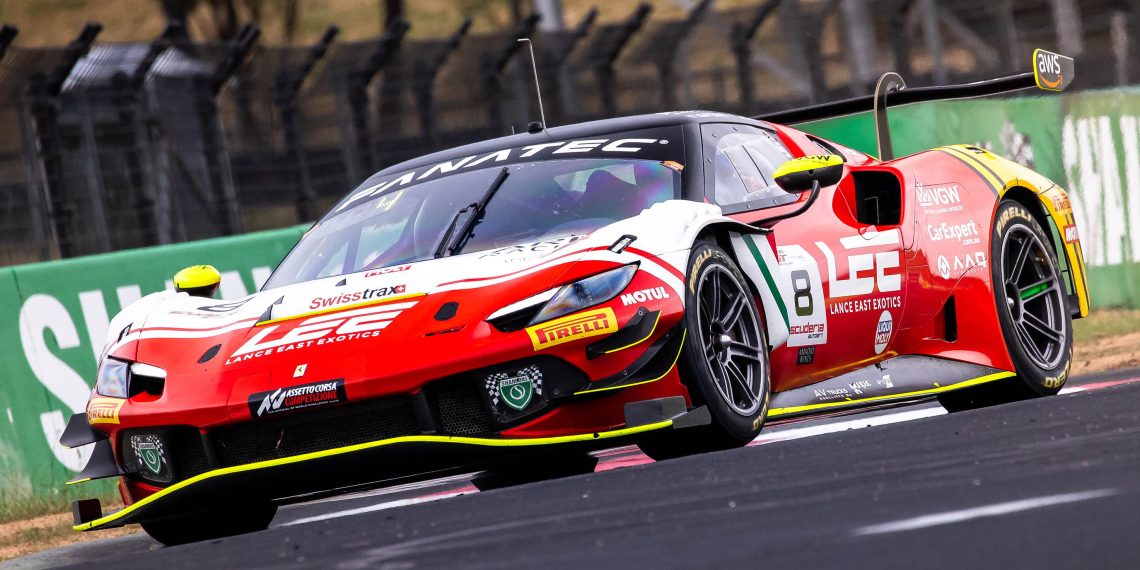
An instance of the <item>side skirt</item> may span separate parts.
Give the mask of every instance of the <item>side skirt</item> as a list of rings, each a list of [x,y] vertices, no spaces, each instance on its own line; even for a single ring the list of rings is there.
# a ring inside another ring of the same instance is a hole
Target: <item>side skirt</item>
[[[940,393],[1012,377],[1015,373],[984,366],[928,356],[903,355],[836,377],[814,384],[774,394],[768,416],[769,420],[832,412],[933,396]]]

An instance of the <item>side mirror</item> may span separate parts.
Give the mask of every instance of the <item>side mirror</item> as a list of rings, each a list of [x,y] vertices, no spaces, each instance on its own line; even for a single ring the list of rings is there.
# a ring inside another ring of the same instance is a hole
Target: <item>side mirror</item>
[[[185,292],[192,296],[212,298],[220,285],[221,277],[220,272],[214,267],[210,265],[197,265],[184,268],[175,274],[173,278],[174,287],[177,292]]]
[[[830,186],[838,183],[842,177],[844,160],[838,155],[815,155],[795,158],[786,162],[776,169],[773,174],[774,180],[779,187],[788,193],[801,193],[812,189],[815,182],[821,187]]]

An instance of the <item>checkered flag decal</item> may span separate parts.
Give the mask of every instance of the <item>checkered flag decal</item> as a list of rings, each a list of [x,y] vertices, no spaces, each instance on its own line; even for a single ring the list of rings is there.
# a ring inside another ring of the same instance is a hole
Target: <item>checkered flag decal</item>
[[[498,383],[508,377],[506,373],[496,373],[488,376],[485,382],[486,389],[487,389],[493,405],[499,405],[499,396]]]

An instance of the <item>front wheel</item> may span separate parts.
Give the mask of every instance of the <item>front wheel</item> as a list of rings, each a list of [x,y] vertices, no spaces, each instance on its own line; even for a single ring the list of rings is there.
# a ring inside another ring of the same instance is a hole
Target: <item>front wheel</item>
[[[658,460],[746,445],[759,434],[768,410],[770,387],[770,371],[766,337],[752,293],[738,267],[723,249],[711,243],[702,242],[694,247],[690,255],[685,313],[686,337],[678,369],[695,405],[707,405],[712,419],[711,425],[650,434],[638,445],[649,457]]]
[[[938,400],[951,412],[1057,394],[1067,379],[1072,359],[1072,321],[1054,250],[1048,244],[1050,238],[1026,207],[1015,201],[1005,200],[998,207],[992,232],[990,265],[998,317],[1005,343],[1015,368],[1016,377],[942,395]]]

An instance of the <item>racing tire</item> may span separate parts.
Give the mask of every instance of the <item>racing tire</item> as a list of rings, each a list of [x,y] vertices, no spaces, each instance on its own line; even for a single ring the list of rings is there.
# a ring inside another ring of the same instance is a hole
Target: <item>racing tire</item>
[[[759,434],[768,411],[770,391],[770,367],[766,336],[753,294],[738,266],[724,250],[710,242],[699,242],[690,252],[685,315],[686,337],[678,365],[682,380],[688,389],[694,407],[707,406],[711,417],[710,425],[650,433],[638,442],[640,449],[653,460],[660,460],[745,446]]]
[[[258,503],[236,508],[201,513],[141,523],[143,530],[154,539],[167,547],[243,534],[267,529],[277,512],[277,505],[270,503]]]
[[[990,268],[994,286],[996,307],[1002,334],[1016,372],[1014,377],[940,395],[938,400],[950,413],[1057,394],[1067,379],[1072,364],[1072,321],[1058,264],[1049,236],[1025,206],[1016,201],[1004,200],[997,207],[991,237]]]

